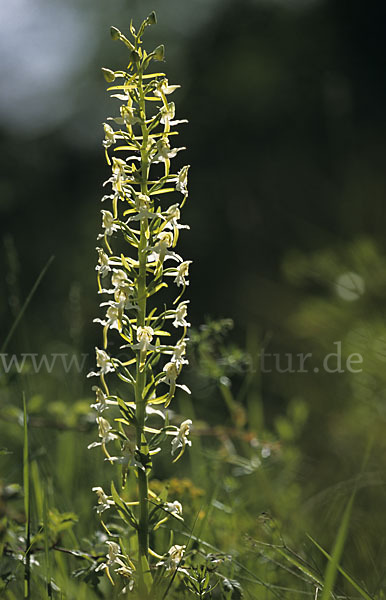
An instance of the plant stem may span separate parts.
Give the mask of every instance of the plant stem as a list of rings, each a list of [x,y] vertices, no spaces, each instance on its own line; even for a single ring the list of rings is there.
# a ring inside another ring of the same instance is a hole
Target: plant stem
[[[145,470],[138,468],[139,515],[138,539],[139,559],[139,588],[142,595],[148,594],[144,580],[144,566],[147,565],[148,557],[148,476]],[[143,218],[141,222],[140,244],[138,250],[139,271],[138,276],[138,310],[137,327],[144,327],[146,320],[146,272],[147,256],[145,251],[147,244],[146,233],[148,226],[147,219]],[[146,403],[143,396],[143,392],[146,384],[146,371],[140,364],[141,358],[138,352],[136,367],[136,396],[137,446],[141,453],[144,445],[144,430],[146,410]],[[146,126],[145,101],[142,83],[142,74],[140,70],[139,74],[140,114],[142,121],[142,133],[143,137],[141,151],[141,166],[142,172],[141,193],[147,195],[148,189],[148,173],[149,169],[147,153],[148,131]]]
[[[139,570],[141,578],[143,578],[143,566],[142,561],[143,557],[148,560],[148,478],[145,470],[138,468],[139,515],[138,541],[139,551]],[[143,396],[143,392],[146,382],[146,374],[143,367],[141,371],[140,360],[139,354],[137,358],[136,379],[136,406],[137,434],[137,446],[142,454],[144,432],[143,432],[145,421],[145,402]],[[139,267],[138,290],[138,317],[137,326],[144,326],[146,311],[146,255],[143,251],[144,243],[146,244],[145,233],[144,234],[145,226],[142,222],[141,227],[141,234],[139,250]]]
[[[29,456],[29,447],[28,424],[27,405],[25,395],[23,392],[24,431],[23,465],[24,506],[25,512],[25,542],[26,546],[25,555],[24,582],[24,599],[29,600],[30,598],[31,572],[30,561],[31,539],[30,507],[30,479]]]

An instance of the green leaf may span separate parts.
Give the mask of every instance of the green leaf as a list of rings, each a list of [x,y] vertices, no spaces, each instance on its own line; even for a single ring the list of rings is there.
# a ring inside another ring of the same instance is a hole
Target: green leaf
[[[151,192],[150,195],[159,194],[161,194],[173,192],[175,191],[175,188],[165,188],[155,191]]]
[[[123,146],[118,146],[114,148],[114,151],[130,150],[135,151],[139,149],[136,146],[132,145],[125,145]]]
[[[123,415],[129,422],[129,424],[131,424],[135,425],[136,423],[135,412],[133,408],[129,406],[128,407],[122,398],[118,397],[117,396],[117,401],[121,412]]]
[[[114,482],[111,482],[111,494],[117,509],[126,523],[130,524],[133,528],[138,529],[138,524],[133,513],[130,508],[126,505],[119,495],[115,487]]]
[[[149,592],[152,586],[153,581],[148,562],[146,558],[146,556],[142,555],[141,558],[141,568],[143,576],[143,580],[148,592]]]
[[[115,420],[115,421],[123,424],[127,426],[131,426],[131,424],[127,419],[121,418],[117,418],[113,420]]]
[[[165,287],[169,287],[168,286],[165,282],[162,282],[152,289],[151,286],[152,285],[149,285],[148,290],[148,297],[158,292],[161,288]]]

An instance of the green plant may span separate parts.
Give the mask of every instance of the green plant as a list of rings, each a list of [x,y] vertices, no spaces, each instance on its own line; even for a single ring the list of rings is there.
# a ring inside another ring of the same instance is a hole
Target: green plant
[[[106,80],[113,85],[107,89],[121,102],[120,116],[109,119],[117,128],[104,124],[105,138],[103,142],[107,161],[112,169],[112,176],[105,182],[111,185],[113,191],[102,199],[112,201],[112,211],[102,209],[102,247],[98,247],[99,258],[97,273],[99,293],[107,299],[100,304],[107,307],[105,319],[94,319],[103,326],[103,349],[96,348],[96,360],[99,370],[89,374],[100,378],[101,387],[95,386],[96,402],[92,407],[96,410],[100,441],[92,443],[89,447],[101,446],[108,463],[122,465],[121,483],[111,481],[111,489],[107,495],[99,485],[93,488],[98,496],[98,511],[102,518],[105,511],[115,510],[125,525],[136,532],[137,546],[124,534],[111,531],[102,519],[103,526],[109,535],[107,559],[98,565],[97,570],[104,570],[113,584],[112,570],[122,581],[123,589],[130,591],[137,585],[142,599],[149,595],[152,585],[152,570],[158,566],[174,573],[182,559],[185,546],[174,545],[163,555],[149,548],[149,534],[157,529],[170,518],[181,520],[182,507],[179,502],[167,502],[166,498],[152,493],[149,487],[152,459],[171,435],[171,452],[176,462],[190,443],[188,436],[192,422],[188,419],[177,425],[169,423],[168,413],[158,407],[168,408],[178,387],[189,393],[187,386],[177,383],[182,367],[186,363],[187,301],[180,301],[186,287],[190,261],[185,261],[175,252],[180,230],[189,226],[179,224],[180,210],[188,197],[187,184],[188,166],[183,166],[177,175],[170,172],[171,161],[182,148],[171,148],[170,138],[178,133],[173,126],[185,121],[175,121],[175,105],[166,98],[180,86],[170,86],[163,72],[145,73],[152,62],[164,60],[164,46],[159,46],[149,54],[142,46],[142,37],[146,27],[157,23],[154,11],[143,22],[138,31],[130,24],[131,41],[115,27],[111,29],[112,39],[122,41],[129,51],[129,64],[126,71],[103,70]],[[171,308],[165,309],[159,293],[168,287],[166,280],[172,276],[179,290]],[[130,470],[136,471],[137,497],[129,502],[124,498],[127,475]],[[124,359],[112,355],[109,347],[113,329],[119,336],[122,350],[128,352]],[[173,193],[182,194],[182,201],[171,203],[166,199]],[[126,383],[121,392],[113,389],[112,379]],[[110,442],[118,446],[116,456],[111,456]],[[162,426],[149,425],[149,420],[160,419]],[[150,568],[150,555],[158,559]],[[166,328],[171,322],[174,335]],[[174,341],[161,342],[164,337]]]

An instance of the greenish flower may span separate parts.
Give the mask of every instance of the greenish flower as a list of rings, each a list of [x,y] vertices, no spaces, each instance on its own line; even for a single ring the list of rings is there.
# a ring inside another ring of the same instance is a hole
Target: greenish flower
[[[178,254],[173,251],[168,249],[173,245],[173,233],[165,231],[161,231],[157,236],[157,243],[153,246],[148,248],[149,251],[153,251],[148,255],[148,262],[156,261],[157,263],[162,265],[165,259],[170,258],[179,262],[182,262],[182,258]]]
[[[186,276],[187,278],[189,274],[189,265],[193,262],[191,261],[183,261],[182,263],[175,268],[174,273],[168,273],[171,274],[175,274],[175,277],[174,282],[178,286],[185,286],[189,285],[189,281],[186,280]]]
[[[173,322],[174,327],[190,327],[190,322],[189,324],[186,320],[187,314],[187,305],[189,301],[182,301],[178,306],[174,314],[175,318]]]
[[[189,440],[187,436],[190,434],[190,430],[193,422],[189,419],[183,422],[177,432],[171,444],[173,449],[171,451],[172,455],[175,454],[178,449],[181,448],[180,456],[187,445],[191,447],[191,440]]]
[[[117,137],[116,133],[112,128],[111,126],[105,123],[103,125],[104,128],[105,138],[103,142],[103,146],[107,149],[108,148],[112,145],[115,144]]]
[[[105,410],[109,408],[109,405],[116,405],[117,401],[109,400],[103,390],[97,386],[93,386],[92,389],[96,394],[96,403],[90,405],[92,409],[93,407],[97,412],[101,413]]]
[[[158,96],[162,98],[163,96],[168,95],[172,93],[177,89],[181,87],[180,85],[175,85],[171,86],[168,84],[168,80],[167,78],[163,78],[157,82],[154,92],[154,95]]]
[[[104,446],[111,441],[115,440],[118,436],[112,432],[112,428],[109,422],[103,417],[99,416],[96,419],[98,426],[98,434],[101,439],[101,442],[94,442],[88,445],[88,449],[90,449],[99,446]]]
[[[118,223],[115,222],[113,214],[110,211],[102,210],[102,226],[105,230],[105,234],[101,234],[98,236],[98,240],[104,237],[104,235],[111,236],[115,231],[119,231],[120,227]]]
[[[100,370],[96,372],[92,372],[87,375],[87,377],[104,375],[110,372],[114,372],[114,367],[112,363],[111,359],[107,353],[103,350],[96,348],[95,347],[96,355],[96,363]]]
[[[177,570],[184,571],[179,567],[183,559],[184,554],[186,549],[186,545],[173,545],[169,550],[165,558],[158,562],[156,566],[164,566],[168,570],[173,572]]]
[[[171,149],[168,138],[164,136],[157,141],[155,146],[156,152],[152,162],[164,162],[173,158],[176,156],[178,152],[185,149],[185,147],[175,148]]]
[[[104,251],[103,249],[99,248],[97,248],[98,254],[99,255],[98,260],[98,264],[95,268],[98,273],[101,277],[105,277],[111,270],[111,264],[110,260],[108,256]]]
[[[188,193],[187,187],[188,177],[188,172],[190,165],[189,165],[182,167],[177,176],[177,177],[171,179],[171,181],[175,181],[176,183],[176,190],[180,192],[185,195],[189,194]]]
[[[98,504],[96,508],[98,514],[100,514],[115,504],[114,501],[109,498],[101,487],[94,487],[93,486],[92,491],[96,492],[96,493],[98,497]]]

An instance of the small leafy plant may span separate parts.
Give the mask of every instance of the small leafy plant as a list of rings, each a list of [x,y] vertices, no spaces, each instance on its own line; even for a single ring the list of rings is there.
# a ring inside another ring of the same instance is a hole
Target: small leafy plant
[[[105,183],[112,191],[101,199],[111,202],[111,209],[103,208],[97,271],[98,290],[103,299],[100,306],[106,309],[106,317],[94,319],[103,326],[103,348],[96,348],[97,371],[88,374],[100,378],[100,386],[94,386],[96,417],[99,439],[88,447],[101,446],[106,462],[122,465],[120,483],[111,479],[111,489],[106,492],[100,485],[93,488],[98,500],[97,510],[108,538],[106,559],[97,566],[96,571],[104,571],[114,585],[118,580],[123,591],[137,590],[142,599],[152,593],[153,571],[162,570],[175,575],[182,563],[185,546],[171,545],[162,556],[149,547],[149,535],[170,518],[182,520],[182,506],[152,492],[149,483],[153,456],[160,452],[167,440],[174,463],[179,459],[190,442],[189,435],[192,422],[188,419],[176,425],[170,424],[167,410],[178,388],[189,394],[189,389],[178,381],[186,359],[188,301],[180,300],[188,283],[189,260],[184,260],[175,250],[180,230],[190,228],[180,224],[180,210],[188,197],[187,182],[189,166],[183,166],[176,175],[171,172],[171,161],[183,148],[172,147],[171,140],[177,133],[175,126],[186,121],[175,120],[175,104],[167,99],[179,86],[170,84],[163,72],[146,73],[154,61],[164,61],[164,49],[162,45],[149,53],[143,48],[142,37],[146,27],[157,23],[154,11],[144,20],[138,31],[130,24],[131,40],[113,26],[111,33],[113,40],[122,41],[129,51],[129,64],[125,71],[102,70],[114,98],[120,102],[119,116],[110,118],[104,125],[105,138],[103,144],[112,175]],[[128,474],[134,472],[136,479],[137,497],[127,502],[125,490]],[[104,521],[104,514],[116,511],[125,527],[113,531]],[[171,281],[177,286],[177,297],[167,309],[161,296]],[[134,529],[136,542],[126,534],[128,528]]]

